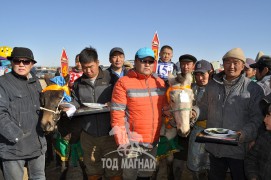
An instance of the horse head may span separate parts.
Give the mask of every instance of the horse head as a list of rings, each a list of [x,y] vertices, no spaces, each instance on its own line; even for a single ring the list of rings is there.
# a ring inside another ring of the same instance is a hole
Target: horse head
[[[170,111],[171,111],[176,123],[177,131],[178,129],[178,134],[183,137],[187,137],[190,132],[190,118],[191,112],[194,96],[193,92],[191,88],[191,84],[193,79],[191,73],[190,73],[183,75],[178,73],[177,77],[169,77],[169,82],[170,86],[167,91],[167,96],[170,107]]]
[[[41,102],[40,108],[43,112],[41,120],[41,125],[42,129],[46,132],[51,132],[56,130],[57,128],[57,123],[61,116],[61,111],[59,106],[62,101],[63,101],[64,97],[64,91],[66,91],[66,89],[55,84],[47,79],[45,79],[47,86],[43,91],[41,94],[40,99],[40,104]],[[65,82],[68,82],[70,76],[66,76],[65,78]]]

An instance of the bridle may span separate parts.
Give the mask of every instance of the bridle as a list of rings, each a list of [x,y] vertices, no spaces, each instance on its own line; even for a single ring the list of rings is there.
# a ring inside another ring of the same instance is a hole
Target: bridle
[[[53,121],[56,122],[60,119],[60,116],[61,110],[59,110],[59,107],[64,98],[64,95],[59,102],[55,111],[53,110],[42,107],[40,107],[41,110],[50,112],[54,114],[54,116]]]
[[[171,86],[167,89],[166,94],[166,96],[169,104],[170,100],[170,96],[169,95],[171,91],[180,89],[181,90],[187,89],[191,89],[191,86],[189,85],[185,85],[187,86]],[[168,111],[172,112],[181,111],[190,111],[193,109],[191,108],[182,108],[172,109],[172,108]]]
[[[165,121],[167,129],[168,128],[173,128],[177,126],[172,122],[172,121],[176,122],[175,121],[173,117],[173,113],[177,111],[190,111],[193,109],[191,108],[180,108],[172,109],[172,106],[171,108],[170,106],[171,109],[168,111],[171,112],[171,116],[170,117],[166,117]],[[180,89],[181,90],[187,89],[191,89],[191,86],[189,85],[185,85],[187,86],[172,86],[168,87],[167,91],[166,92],[166,97],[169,104],[170,102],[170,93],[171,91]]]

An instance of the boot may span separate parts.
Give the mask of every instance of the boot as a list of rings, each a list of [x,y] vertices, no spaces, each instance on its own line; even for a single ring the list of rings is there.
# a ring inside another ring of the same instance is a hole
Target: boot
[[[123,180],[122,176],[113,176],[108,179],[112,180]]]
[[[92,176],[88,176],[88,180],[102,180],[102,177],[99,175],[90,175]]]

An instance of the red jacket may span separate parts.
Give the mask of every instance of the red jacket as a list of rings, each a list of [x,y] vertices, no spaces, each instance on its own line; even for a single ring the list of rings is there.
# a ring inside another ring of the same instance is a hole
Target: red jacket
[[[127,144],[133,142],[137,142],[147,144],[152,144],[158,142],[162,120],[162,108],[166,103],[165,93],[166,89],[164,81],[156,75],[147,76],[140,74],[133,70],[130,70],[127,75],[119,79],[116,84],[114,88],[112,96],[111,113],[111,125],[114,131],[113,133],[115,137],[117,144]]]

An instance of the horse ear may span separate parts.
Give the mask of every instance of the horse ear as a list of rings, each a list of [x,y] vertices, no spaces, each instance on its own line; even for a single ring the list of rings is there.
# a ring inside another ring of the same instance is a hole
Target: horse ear
[[[66,84],[68,84],[70,79],[70,75],[68,74],[64,77]]]
[[[40,93],[40,105],[42,108],[45,104],[44,93]]]
[[[171,86],[175,84],[176,84],[175,76],[170,72],[168,75],[168,82],[170,86]]]
[[[191,85],[191,84],[193,81],[193,77],[192,73],[188,73],[185,75],[185,79],[183,83],[185,84],[183,85]]]
[[[178,73],[176,79],[177,82],[183,84],[183,83],[185,80],[185,78],[182,73]]]

